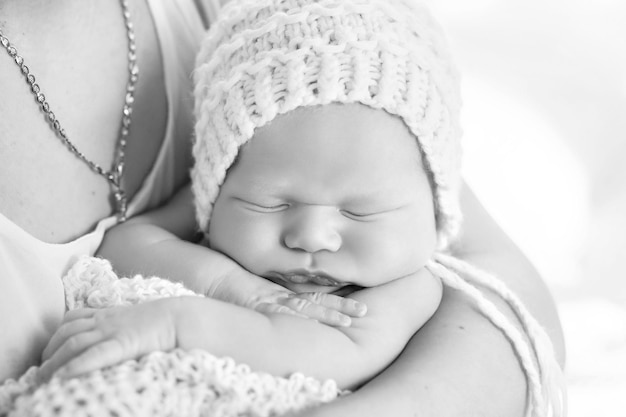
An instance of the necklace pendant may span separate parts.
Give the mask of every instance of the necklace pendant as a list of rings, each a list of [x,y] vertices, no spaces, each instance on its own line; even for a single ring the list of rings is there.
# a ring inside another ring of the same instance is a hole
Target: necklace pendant
[[[122,170],[120,166],[118,166],[114,169],[113,173],[108,176],[108,179],[111,185],[112,192],[115,208],[116,215],[119,222],[123,222],[126,220],[127,204],[127,196],[121,184]]]
[[[117,214],[117,218],[119,222],[123,222],[126,220],[127,204],[127,198],[126,194],[124,190],[118,186],[114,186],[113,193],[114,200],[116,213]]]

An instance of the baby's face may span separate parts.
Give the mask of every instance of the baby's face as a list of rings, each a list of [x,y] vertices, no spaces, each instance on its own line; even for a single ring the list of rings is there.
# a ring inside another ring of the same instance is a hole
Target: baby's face
[[[249,271],[281,284],[297,292],[310,291],[332,291],[342,286],[353,284],[365,287],[375,286],[412,273],[424,266],[436,247],[436,230],[432,194],[415,139],[400,119],[385,112],[357,104],[344,105],[332,104],[313,108],[301,108],[276,118],[272,123],[257,130],[254,137],[240,152],[238,163],[230,169],[216,201],[209,226],[209,243],[211,247],[228,255]]]

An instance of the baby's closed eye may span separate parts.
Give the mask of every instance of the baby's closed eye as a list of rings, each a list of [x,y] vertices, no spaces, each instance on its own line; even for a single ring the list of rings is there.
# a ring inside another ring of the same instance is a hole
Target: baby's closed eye
[[[404,206],[400,205],[394,205],[392,206],[383,206],[385,207],[375,206],[351,207],[339,210],[345,216],[354,220],[363,221],[374,220],[399,210]]]
[[[344,215],[344,216],[352,219],[361,221],[369,219],[371,220],[376,215],[380,214],[380,212],[371,212],[359,210],[343,210],[343,209],[339,211]]]
[[[236,198],[236,200],[242,204],[246,208],[253,211],[264,213],[268,213],[279,212],[288,209],[290,206],[290,204],[283,202],[275,200],[274,201],[270,200],[248,199]]]

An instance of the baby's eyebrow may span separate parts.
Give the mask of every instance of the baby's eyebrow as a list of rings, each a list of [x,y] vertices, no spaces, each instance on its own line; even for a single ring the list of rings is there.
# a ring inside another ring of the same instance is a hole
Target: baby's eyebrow
[[[374,206],[384,208],[394,207],[402,204],[406,202],[406,198],[404,198],[404,194],[401,195],[387,190],[373,190],[362,193],[355,194],[347,198],[342,203],[347,206]]]
[[[248,178],[240,189],[239,191],[249,195],[260,196],[277,196],[281,195],[282,191],[285,187],[275,180],[269,181],[262,179],[264,178]]]
[[[352,204],[357,205],[362,204],[366,204],[378,201],[388,201],[382,194],[378,193],[367,192],[367,193],[358,194],[350,196],[350,197],[345,199],[345,204]]]

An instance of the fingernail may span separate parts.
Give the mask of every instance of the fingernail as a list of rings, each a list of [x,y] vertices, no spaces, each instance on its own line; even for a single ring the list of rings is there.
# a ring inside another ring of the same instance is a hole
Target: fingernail
[[[342,327],[348,327],[351,325],[351,321],[352,321],[350,317],[343,315],[339,317],[339,325]]]
[[[367,306],[363,303],[356,301],[355,302],[355,309],[357,310],[357,314],[362,315],[364,315],[367,311]]]

